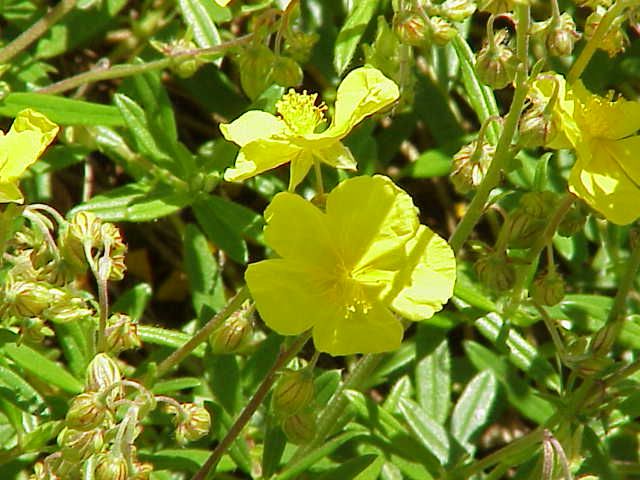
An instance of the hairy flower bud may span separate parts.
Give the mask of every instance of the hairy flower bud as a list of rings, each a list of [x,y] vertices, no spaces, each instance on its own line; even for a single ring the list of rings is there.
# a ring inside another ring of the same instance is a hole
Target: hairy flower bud
[[[107,347],[108,351],[116,354],[122,351],[141,347],[141,340],[137,330],[137,323],[132,320],[127,314],[117,313],[110,316],[107,322],[107,328],[105,334]]]
[[[306,444],[313,440],[315,436],[317,428],[316,419],[314,414],[309,412],[302,412],[288,417],[284,419],[281,425],[283,431],[290,442],[296,444]]]
[[[95,480],[129,480],[128,471],[128,465],[126,459],[120,455],[108,454],[103,454],[98,457],[94,474]]]
[[[398,12],[394,18],[394,30],[401,42],[405,44],[416,46],[420,46],[425,44],[428,31],[428,26],[426,18],[420,13],[415,11]]]
[[[577,32],[575,23],[571,15],[567,13],[563,13],[558,20],[556,24],[552,24],[547,33],[545,41],[548,52],[554,56],[567,56],[572,54],[576,41],[580,38],[580,34]]]
[[[514,80],[518,64],[518,60],[514,52],[503,43],[506,38],[506,32],[502,31],[495,34],[495,44],[488,44],[478,53],[475,66],[478,76],[483,83],[495,89],[500,89],[504,88]]]
[[[212,352],[217,355],[231,354],[237,352],[245,343],[252,333],[252,324],[249,311],[245,308],[235,312],[221,325],[211,333],[209,340]]]
[[[525,112],[520,119],[519,124],[519,143],[526,148],[537,148],[548,144],[557,136],[558,132],[557,126],[553,119],[553,116],[544,112],[544,109],[537,105],[534,105]]]
[[[531,296],[534,301],[542,305],[551,306],[558,304],[564,297],[565,293],[565,283],[561,276],[556,272],[548,272],[536,278],[533,283],[531,289]]]
[[[85,431],[93,429],[102,424],[106,414],[106,407],[101,399],[99,394],[95,392],[89,392],[80,394],[74,398],[68,411],[66,417],[66,425],[73,429]]]
[[[169,407],[169,410],[173,410],[176,414],[174,421],[176,426],[176,439],[178,443],[183,445],[201,438],[208,434],[211,426],[211,417],[209,413],[204,407],[191,403],[181,404],[182,412],[174,408],[176,407]]]
[[[431,17],[430,22],[429,36],[432,42],[439,46],[446,46],[458,33],[457,29],[442,17]]]
[[[458,22],[462,22],[475,13],[476,7],[475,2],[471,0],[447,0],[436,8],[439,15],[446,18],[451,21]]]
[[[62,296],[57,296],[53,302],[42,313],[43,317],[52,322],[57,323],[67,323],[84,319],[93,315],[94,311],[88,307],[84,299],[74,295],[66,290]]]
[[[273,81],[279,85],[286,87],[297,86],[301,84],[303,79],[303,74],[302,70],[296,61],[291,58],[282,56],[277,56],[274,61],[273,66],[272,75]]]
[[[624,51],[629,41],[627,36],[622,27],[624,17],[620,16],[614,20],[606,33],[597,46],[598,48],[607,52],[610,58]],[[598,6],[589,16],[585,23],[584,37],[589,41],[594,35],[599,25],[607,11],[605,8]]]
[[[135,473],[129,477],[129,480],[149,480],[150,476],[153,471],[153,465],[149,463],[145,462],[133,462],[133,469]]]
[[[275,59],[275,55],[269,48],[264,45],[252,45],[243,50],[238,59],[241,85],[244,92],[249,98],[254,99],[258,97],[272,82],[272,69]]]
[[[451,180],[457,192],[464,194],[476,188],[482,181],[488,169],[495,152],[495,147],[487,143],[483,143],[478,150],[477,139],[461,148],[453,157]]]
[[[60,447],[63,458],[68,461],[73,462],[82,462],[99,451],[102,447],[104,442],[103,437],[103,432],[100,430],[81,431],[65,427],[60,433],[57,440]]]
[[[103,392],[122,379],[122,375],[116,362],[108,355],[104,353],[98,353],[90,363],[87,370],[87,377],[85,387],[86,391],[91,392]]]
[[[494,252],[481,257],[474,265],[474,269],[478,277],[482,283],[491,289],[497,291],[503,291],[508,290],[513,287],[516,277],[515,270],[505,253],[500,252]]]
[[[582,207],[580,203],[574,203],[561,222],[558,228],[559,235],[566,237],[570,237],[581,231],[584,227],[586,221],[587,215]]]
[[[299,64],[304,64],[308,62],[310,58],[315,45],[319,39],[319,36],[316,32],[308,33],[297,31],[291,31],[285,34],[285,53],[292,58]]]
[[[275,387],[272,396],[272,409],[276,415],[283,417],[292,415],[299,412],[310,404],[314,397],[315,392],[313,378],[310,372],[306,369],[300,370],[286,370],[282,375]]]
[[[517,0],[480,0],[478,3],[478,8],[480,11],[484,11],[495,14],[507,12],[511,11],[514,7]]]
[[[557,200],[557,195],[552,192],[546,191],[544,192],[529,192],[521,196],[518,207],[511,212],[510,219],[509,244],[516,248],[527,248],[531,247],[537,238],[544,231],[551,213],[551,209]]]
[[[4,289],[1,309],[11,315],[26,317],[35,317],[41,315],[44,310],[48,307],[53,298],[58,294],[63,295],[62,291],[56,288],[51,287],[42,282],[14,281],[9,281]]]

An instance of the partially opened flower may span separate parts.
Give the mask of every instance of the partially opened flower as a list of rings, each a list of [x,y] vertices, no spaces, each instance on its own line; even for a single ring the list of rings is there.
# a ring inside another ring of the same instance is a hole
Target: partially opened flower
[[[390,351],[400,346],[403,335],[403,326],[396,313],[412,321],[430,318],[451,297],[456,274],[454,255],[447,243],[428,228],[419,224],[417,210],[409,196],[385,176],[362,176],[344,181],[328,195],[325,212],[299,196],[286,192],[276,195],[266,211],[265,241],[282,257],[249,264],[245,277],[259,313],[268,326],[282,335],[297,335],[311,328],[316,349],[336,355]]]
[[[15,119],[10,130],[6,135],[0,131],[0,203],[10,202],[21,203],[25,200],[18,187],[19,178],[25,172],[27,168],[35,162],[55,137],[59,127],[52,123],[43,115],[32,110],[27,109],[20,112]]]
[[[231,123],[221,125],[220,129],[226,139],[238,144],[241,148],[234,167],[226,170],[224,176],[227,181],[242,181],[286,163],[290,163],[290,173],[289,190],[293,190],[304,178],[314,162],[321,162],[340,169],[356,170],[356,162],[350,150],[340,142],[360,121],[394,102],[399,96],[398,86],[373,67],[363,67],[354,70],[348,74],[338,87],[334,117],[329,127],[320,133],[315,131],[324,123],[324,107],[315,105],[318,94],[297,93],[291,89],[276,105],[277,116],[262,111],[254,110],[247,112]]]
[[[576,162],[570,173],[569,182],[569,189],[612,222],[618,224],[628,224],[640,217],[640,136],[636,135],[640,127],[640,102],[623,99],[614,100],[590,93],[579,80],[572,88],[564,87],[564,79],[558,75],[556,80],[562,84],[563,95],[558,97],[555,111],[565,137],[576,152]],[[548,145],[554,148],[562,148],[566,145]],[[543,86],[537,85],[538,91],[544,90]]]

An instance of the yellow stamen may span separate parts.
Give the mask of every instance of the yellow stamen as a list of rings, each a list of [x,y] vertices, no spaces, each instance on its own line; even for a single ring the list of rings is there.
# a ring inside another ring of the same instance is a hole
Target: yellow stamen
[[[323,104],[316,106],[315,103],[317,98],[317,94],[307,94],[306,90],[301,94],[291,89],[276,103],[276,110],[286,124],[293,133],[301,135],[313,133],[317,127],[325,120],[324,112],[328,108]]]

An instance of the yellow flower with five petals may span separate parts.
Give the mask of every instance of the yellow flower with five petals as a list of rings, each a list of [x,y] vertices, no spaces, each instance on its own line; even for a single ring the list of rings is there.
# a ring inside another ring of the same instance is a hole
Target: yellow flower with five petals
[[[18,113],[7,135],[0,131],[0,203],[10,202],[21,203],[25,200],[17,185],[20,177],[39,157],[55,137],[58,131],[58,126],[49,121],[45,116],[30,109],[26,109]]]
[[[261,316],[268,326],[282,335],[297,335],[312,328],[316,349],[336,355],[390,351],[399,347],[403,336],[403,326],[396,314],[414,321],[430,318],[452,295],[456,274],[454,254],[447,243],[428,228],[419,224],[417,209],[408,195],[385,176],[361,176],[343,181],[327,196],[325,212],[300,196],[287,192],[278,193],[265,211],[265,241],[281,257],[250,264],[246,272],[245,279]]]
[[[360,121],[386,107],[399,98],[398,86],[373,67],[363,67],[351,71],[338,87],[333,122],[322,132],[315,131],[324,123],[324,107],[315,105],[317,94],[297,93],[291,89],[276,105],[278,116],[258,110],[248,111],[233,122],[219,126],[226,139],[235,143],[241,147],[234,167],[225,170],[224,178],[228,181],[242,181],[286,163],[290,163],[289,191],[293,190],[304,178],[314,162],[321,162],[340,169],[356,170],[356,162],[350,151],[341,141]]]
[[[616,100],[590,93],[580,80],[570,87],[566,85],[563,77],[557,75],[533,82],[534,95],[549,98],[556,82],[559,94],[553,111],[554,118],[562,133],[549,144],[550,148],[573,148],[576,153],[576,161],[569,175],[569,190],[614,223],[623,225],[628,224],[640,217],[640,136],[636,134],[640,128],[640,102],[620,98]]]

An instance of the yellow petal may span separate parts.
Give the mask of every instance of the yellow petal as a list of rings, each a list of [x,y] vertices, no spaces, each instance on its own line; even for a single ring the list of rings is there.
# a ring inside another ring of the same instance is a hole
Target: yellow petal
[[[435,312],[439,311],[452,295],[456,277],[456,264],[453,252],[445,240],[426,227],[421,225],[417,236],[408,243],[407,248],[413,264],[408,273],[409,282],[393,300],[391,306],[393,310],[410,320],[420,320],[430,318]]]
[[[311,151],[306,151],[302,150],[295,158],[291,160],[290,168],[289,191],[294,191],[297,186],[303,181],[313,164],[313,159]]]
[[[228,168],[224,174],[224,180],[237,182],[245,180],[268,170],[275,168],[288,162],[300,153],[300,149],[288,142],[283,140],[256,140],[245,145],[240,151],[236,159],[234,167]]]
[[[0,183],[0,203],[6,203],[10,202],[17,203],[23,203],[24,199],[22,194],[18,187],[13,183]]]
[[[640,186],[640,136],[633,136],[617,141],[608,143],[608,148],[619,167],[624,171],[629,178],[636,186]]]
[[[347,355],[359,353],[377,353],[389,351],[396,349],[400,346],[403,334],[403,329],[401,324],[386,307],[376,301],[367,311],[359,310],[353,313],[347,318],[336,316],[329,317],[326,321],[315,323],[313,330],[313,338],[316,349],[322,352],[326,352],[332,355]]]
[[[620,139],[635,134],[640,128],[640,102],[627,100],[622,97],[615,101],[610,101],[606,98],[592,93],[586,89],[581,81],[577,81],[573,88],[574,94],[579,103],[579,107],[576,112],[576,120],[580,128],[593,137],[601,137],[609,139]]]
[[[640,217],[640,189],[618,164],[632,160],[637,161],[632,152],[616,145],[618,142],[611,140],[593,140],[577,147],[577,161],[571,171],[569,179],[569,189],[612,222],[617,224],[624,225],[628,224]],[[616,158],[617,154],[622,158]]]
[[[534,81],[531,88],[532,96],[540,101],[544,104],[548,102],[556,88],[558,89],[557,94],[557,99],[553,109],[554,122],[559,126],[559,132],[546,146],[553,149],[566,149],[571,148],[578,142],[581,135],[577,124],[574,118],[575,110],[575,102],[573,92],[568,87],[564,78],[558,74],[547,73]]]
[[[375,113],[392,103],[399,98],[399,90],[396,84],[385,76],[377,69],[370,67],[362,67],[351,71],[344,79],[338,87],[335,105],[335,112],[332,124],[324,134],[338,138],[342,138],[365,117]]]
[[[298,195],[287,192],[282,192],[276,195],[265,211],[264,215],[267,225],[264,230],[265,242],[282,257],[288,260],[320,270],[331,267],[336,261],[335,239],[333,239],[328,228],[325,214],[309,202]]]
[[[296,263],[281,259],[263,261],[249,265],[245,274],[245,278],[251,294],[256,304],[257,309],[265,323],[276,332],[283,335],[297,335],[309,329],[315,324],[328,321],[331,314],[325,301],[314,284],[315,277]]]
[[[399,188],[387,177],[377,175],[373,177],[361,176],[346,180],[336,187],[327,197],[326,210],[335,244],[340,250],[340,255],[347,269],[356,271],[369,269],[398,270],[405,260],[404,244],[417,232],[418,225],[417,210],[408,194]]]
[[[339,141],[335,141],[328,146],[313,153],[320,161],[338,169],[352,170],[353,171],[357,170],[357,163],[349,148],[345,146]]]
[[[242,147],[251,142],[262,139],[266,139],[283,133],[286,127],[283,121],[273,115],[266,112],[256,110],[252,110],[245,113],[229,124],[221,124],[220,129],[223,135],[226,139],[235,143]]]
[[[55,137],[59,129],[58,126],[49,121],[45,116],[32,110],[27,109],[19,113],[7,135],[0,137],[0,149],[6,153],[0,166],[0,181],[5,182],[19,178],[29,166],[33,164]]]

